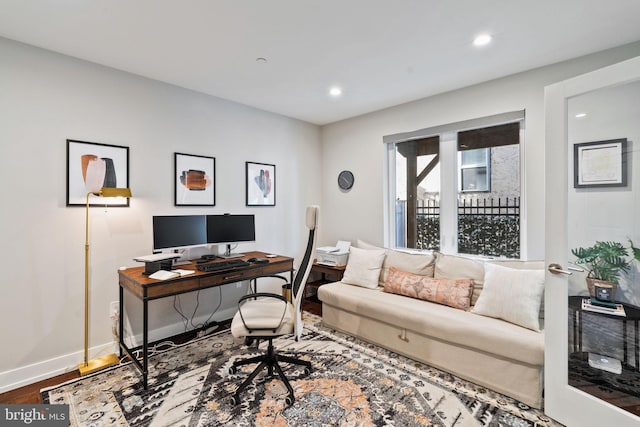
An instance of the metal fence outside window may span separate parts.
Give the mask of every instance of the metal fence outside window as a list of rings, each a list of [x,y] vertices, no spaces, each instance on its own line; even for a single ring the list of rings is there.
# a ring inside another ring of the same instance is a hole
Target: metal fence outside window
[[[520,258],[520,198],[458,199],[458,253],[515,258]],[[417,234],[416,249],[440,250],[440,215],[439,200],[426,200],[417,207]],[[397,212],[404,212],[404,202],[399,200]],[[396,230],[405,230],[403,225]],[[401,215],[397,216],[399,224]]]

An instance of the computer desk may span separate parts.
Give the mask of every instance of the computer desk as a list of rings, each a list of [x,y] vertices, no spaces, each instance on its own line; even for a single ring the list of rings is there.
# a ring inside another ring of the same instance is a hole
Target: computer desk
[[[195,273],[179,278],[162,281],[151,279],[143,274],[145,267],[136,267],[119,270],[119,302],[120,306],[119,321],[119,336],[120,356],[126,353],[143,375],[143,384],[146,391],[148,383],[148,303],[153,300],[209,288],[236,282],[256,279],[262,277],[289,272],[291,283],[293,279],[293,258],[282,256],[269,258],[269,262],[264,264],[253,264],[233,270],[206,272],[198,271],[196,263],[181,265],[180,269],[195,270]],[[143,310],[143,328],[142,361],[135,357],[132,350],[124,343],[124,293],[125,289],[142,302]],[[244,257],[236,259],[266,258],[266,253],[257,251],[245,252]],[[217,259],[212,262],[225,261],[222,259]]]

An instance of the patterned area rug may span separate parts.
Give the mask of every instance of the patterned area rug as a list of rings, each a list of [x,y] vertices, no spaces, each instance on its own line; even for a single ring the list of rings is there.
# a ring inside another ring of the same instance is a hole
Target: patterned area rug
[[[275,340],[274,344],[278,351],[311,360],[313,372],[306,377],[301,368],[284,365],[284,369],[295,391],[296,400],[292,406],[285,406],[286,389],[279,380],[261,374],[241,396],[243,402],[233,407],[228,400],[236,388],[255,366],[251,364],[232,376],[227,372],[233,360],[264,352],[265,345],[247,347],[227,331],[212,335],[156,355],[150,358],[149,390],[143,390],[139,373],[131,364],[124,364],[106,371],[42,390],[43,403],[70,404],[71,426],[387,426],[473,426],[508,427],[561,426],[541,412],[511,399],[438,370],[346,335],[322,327],[318,316],[306,315],[306,329],[302,340],[298,342],[287,338]]]

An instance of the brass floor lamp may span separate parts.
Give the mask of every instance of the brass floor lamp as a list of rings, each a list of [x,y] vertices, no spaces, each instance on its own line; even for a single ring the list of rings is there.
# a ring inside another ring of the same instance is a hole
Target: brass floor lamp
[[[131,198],[131,192],[129,188],[117,188],[104,187],[99,191],[86,193],[85,235],[85,280],[84,303],[84,360],[78,367],[81,377],[118,364],[120,360],[116,354],[111,354],[90,360],[88,359],[89,337],[89,199],[91,195],[106,197],[122,197]]]

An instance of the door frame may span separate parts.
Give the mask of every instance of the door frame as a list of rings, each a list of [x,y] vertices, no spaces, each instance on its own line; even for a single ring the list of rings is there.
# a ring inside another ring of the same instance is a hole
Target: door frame
[[[547,264],[556,263],[566,267],[568,262],[567,222],[568,208],[567,202],[568,176],[568,99],[601,89],[640,80],[640,57],[631,59],[545,87],[545,256]],[[552,274],[546,271],[545,298],[545,414],[568,426],[590,426],[613,425],[617,427],[638,426],[640,418],[632,414],[568,385],[568,281],[565,275]]]

